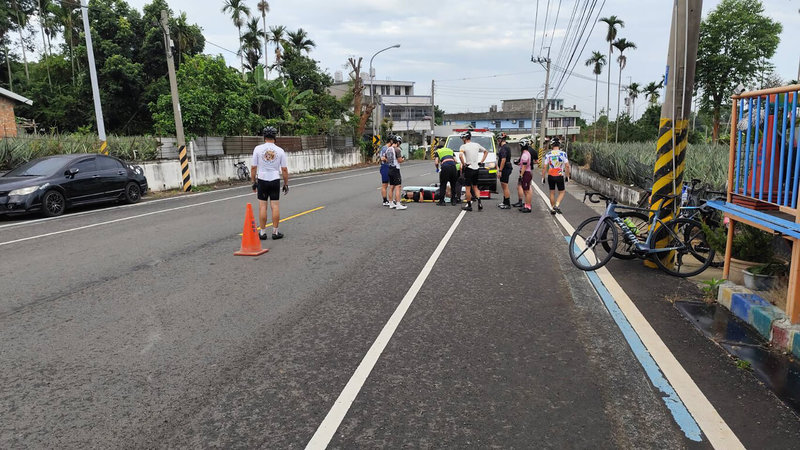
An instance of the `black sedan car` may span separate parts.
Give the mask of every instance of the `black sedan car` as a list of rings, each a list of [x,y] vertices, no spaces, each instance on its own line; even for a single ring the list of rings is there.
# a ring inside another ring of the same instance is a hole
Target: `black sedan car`
[[[71,154],[46,157],[32,160],[19,166],[0,177],[0,215],[6,214],[39,211],[45,216],[49,217],[61,215],[69,207],[86,204],[113,201],[138,202],[149,187],[141,167],[128,164],[116,158],[98,154]]]

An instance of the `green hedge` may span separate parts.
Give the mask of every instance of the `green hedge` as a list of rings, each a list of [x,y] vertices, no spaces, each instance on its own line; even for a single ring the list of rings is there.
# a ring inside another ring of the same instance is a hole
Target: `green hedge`
[[[99,149],[99,144],[96,136],[79,134],[59,135],[39,135],[0,139],[0,170],[8,170],[24,162],[40,157],[61,154],[88,153],[97,153]],[[155,159],[158,153],[158,142],[155,138],[147,136],[109,136],[108,141],[108,150],[110,155],[115,156],[127,161],[139,161]]]
[[[611,144],[601,143],[575,143],[570,145],[568,154],[571,162],[579,166],[588,166],[594,172],[622,183],[635,185],[648,190],[651,186],[656,154],[656,143],[652,142]],[[698,178],[715,190],[724,190],[727,178],[729,148],[722,145],[701,144],[688,146],[686,168],[684,179]]]

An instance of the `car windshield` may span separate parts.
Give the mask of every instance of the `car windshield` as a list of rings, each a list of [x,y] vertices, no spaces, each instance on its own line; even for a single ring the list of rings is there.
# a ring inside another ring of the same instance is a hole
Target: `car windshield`
[[[485,136],[473,135],[471,141],[480,145],[491,153],[494,153],[494,147],[492,143],[492,136]],[[450,136],[447,141],[446,146],[456,152],[457,152],[463,143],[459,136]]]
[[[69,158],[55,157],[57,158],[49,158],[33,160],[25,163],[19,166],[5,174],[4,177],[25,177],[48,176],[53,175],[68,162]]]

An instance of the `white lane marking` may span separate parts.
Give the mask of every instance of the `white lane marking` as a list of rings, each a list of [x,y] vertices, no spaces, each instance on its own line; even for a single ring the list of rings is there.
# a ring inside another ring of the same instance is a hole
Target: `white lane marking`
[[[307,445],[305,449],[323,449],[327,447],[364,384],[389,341],[426,280],[445,247],[467,211],[461,211],[445,235],[440,242],[388,321],[385,325],[324,419]]]
[[[59,220],[63,220],[81,216],[119,210],[122,209],[150,205],[167,201],[191,199],[202,196],[240,189],[249,188],[249,184],[244,186],[238,186],[210,191],[206,192],[194,193],[152,200],[148,200],[134,204],[123,205],[115,207],[98,209],[67,214],[61,216],[55,217],[36,219],[24,222],[0,225],[0,229],[28,226],[50,221]],[[340,173],[349,173],[371,169],[375,167],[369,167],[336,172],[327,173],[312,175],[301,175],[296,177],[292,177],[292,180],[302,180]]]
[[[170,208],[117,219],[57,231],[4,242],[0,242],[0,247],[13,244],[46,237],[83,230],[96,227],[135,219],[189,208],[211,204],[220,202],[255,195],[251,192],[248,193],[232,196]],[[345,179],[367,175],[367,174],[352,175],[308,182],[290,186],[297,187],[337,180]]]
[[[730,428],[655,331],[605,266],[595,271],[598,276],[617,304],[661,370],[714,448],[723,449],[741,449],[745,448]],[[575,230],[563,216],[558,214],[554,216],[569,235],[573,234]],[[549,198],[536,184],[532,183],[539,195],[549,207]]]

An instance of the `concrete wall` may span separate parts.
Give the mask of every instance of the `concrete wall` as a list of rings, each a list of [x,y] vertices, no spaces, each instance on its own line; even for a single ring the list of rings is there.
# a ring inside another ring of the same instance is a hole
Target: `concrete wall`
[[[646,195],[646,191],[634,186],[628,186],[607,178],[603,177],[588,169],[573,166],[571,169],[571,175],[573,180],[585,186],[589,187],[606,195],[616,198],[621,204],[630,205],[636,205],[642,197]]]
[[[287,153],[289,170],[291,174],[306,172],[314,170],[321,170],[352,166],[363,162],[363,158],[357,146],[345,149],[333,151],[327,149],[307,150]],[[252,154],[239,155],[223,156],[198,159],[194,164],[190,164],[193,185],[209,184],[226,180],[237,179],[235,163],[243,160],[249,169],[251,161]],[[178,159],[161,161],[145,162],[139,164],[144,170],[150,189],[154,191],[176,189],[181,186],[180,167]]]

